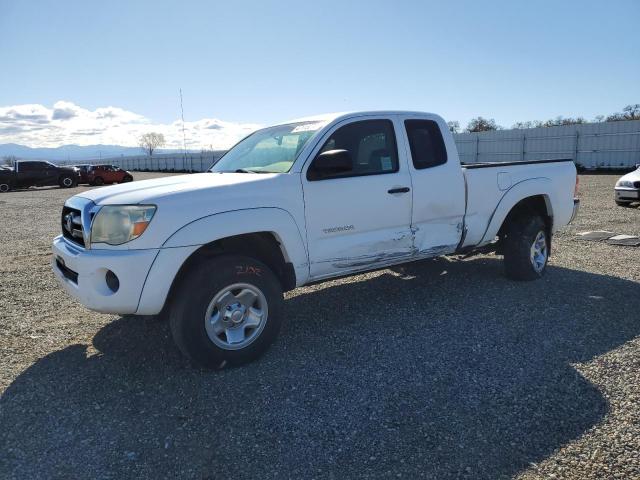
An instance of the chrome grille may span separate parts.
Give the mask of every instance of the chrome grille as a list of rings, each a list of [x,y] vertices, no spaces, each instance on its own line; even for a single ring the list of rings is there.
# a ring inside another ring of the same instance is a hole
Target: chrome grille
[[[81,211],[64,205],[62,212],[62,216],[61,223],[63,236],[69,240],[83,247],[85,246],[82,222]]]
[[[67,200],[62,210],[61,223],[62,234],[65,239],[78,246],[89,249],[90,245],[89,237],[91,228],[91,224],[93,217],[99,208],[95,203],[88,199],[82,197],[74,196]]]

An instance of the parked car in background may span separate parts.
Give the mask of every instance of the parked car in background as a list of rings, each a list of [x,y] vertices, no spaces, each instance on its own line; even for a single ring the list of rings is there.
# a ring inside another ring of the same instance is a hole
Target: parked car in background
[[[133,177],[131,173],[116,166],[112,165],[93,165],[88,169],[86,177],[89,184],[94,185],[99,185],[115,183],[123,183],[132,181]]]
[[[89,308],[106,313],[152,315],[167,311],[176,345],[195,363],[216,368],[229,364],[240,364],[258,357],[275,340],[282,318],[283,291],[326,279],[442,255],[496,251],[504,256],[506,276],[518,280],[534,280],[544,275],[554,233],[573,219],[578,209],[576,167],[571,159],[461,164],[448,124],[438,115],[412,112],[366,112],[316,117],[273,126],[252,133],[225,154],[207,173],[170,177],[90,190],[68,199],[61,212],[61,234],[53,240],[53,271],[67,292]]]
[[[88,175],[89,169],[93,166],[90,164],[80,164],[78,165],[73,166],[78,169],[80,176],[79,182],[77,183],[84,184],[89,184]]]
[[[614,190],[615,194],[615,201],[618,206],[628,206],[632,203],[636,202],[640,202],[640,164],[638,164],[636,170],[629,173],[623,176],[616,182]]]
[[[58,185],[62,188],[68,188],[75,187],[78,183],[80,176],[78,170],[72,167],[61,167],[45,161],[17,161],[13,169],[5,170],[0,170],[0,192],[5,192],[17,188],[27,188],[33,186],[49,186]]]

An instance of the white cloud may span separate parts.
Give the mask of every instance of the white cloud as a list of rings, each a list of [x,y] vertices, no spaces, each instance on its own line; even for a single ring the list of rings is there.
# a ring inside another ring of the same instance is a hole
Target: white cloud
[[[37,104],[28,104],[0,107],[0,143],[15,143],[35,147],[54,147],[67,144],[88,145],[101,144],[131,146],[137,146],[137,140],[141,134],[154,131],[164,134],[166,141],[165,148],[182,148],[183,142],[182,122],[177,120],[169,124],[155,123],[141,115],[113,106],[105,107],[89,110],[67,101],[58,101],[50,108]],[[227,148],[252,131],[260,127],[256,124],[242,124],[207,118],[195,121],[185,121],[184,128],[188,149],[222,149]]]

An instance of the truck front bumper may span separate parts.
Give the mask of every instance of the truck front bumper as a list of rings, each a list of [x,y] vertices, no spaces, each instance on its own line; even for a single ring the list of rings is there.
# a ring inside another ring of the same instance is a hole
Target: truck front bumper
[[[55,275],[61,285],[71,296],[90,309],[104,313],[131,314],[136,313],[147,275],[159,251],[158,249],[133,250],[86,250],[76,247],[59,235],[54,239],[52,247],[53,252],[52,267]]]

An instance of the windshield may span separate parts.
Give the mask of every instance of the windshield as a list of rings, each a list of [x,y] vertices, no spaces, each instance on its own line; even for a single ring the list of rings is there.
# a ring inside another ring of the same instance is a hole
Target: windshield
[[[211,168],[211,172],[238,172],[261,173],[285,173],[290,170],[297,156],[312,135],[325,124],[320,122],[303,122],[271,127],[257,131],[245,138],[233,147]]]

